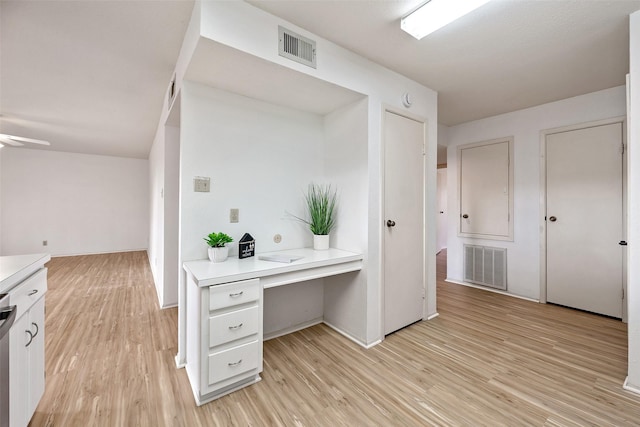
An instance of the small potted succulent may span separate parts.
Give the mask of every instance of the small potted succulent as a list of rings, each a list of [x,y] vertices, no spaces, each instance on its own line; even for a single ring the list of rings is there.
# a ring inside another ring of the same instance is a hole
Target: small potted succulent
[[[213,262],[221,262],[225,261],[228,257],[229,247],[225,244],[233,242],[233,239],[228,235],[222,232],[218,233],[214,232],[204,238],[205,242],[209,245],[208,251],[208,255],[209,259]]]

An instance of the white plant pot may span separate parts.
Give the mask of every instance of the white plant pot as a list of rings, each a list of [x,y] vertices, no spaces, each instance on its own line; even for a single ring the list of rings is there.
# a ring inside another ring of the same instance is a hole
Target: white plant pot
[[[314,235],[314,242],[313,246],[314,250],[328,250],[329,248],[329,244],[330,236],[328,235]]]
[[[229,249],[229,247],[225,246],[223,247],[209,247],[208,250],[208,256],[211,262],[221,262],[225,261],[228,257]]]

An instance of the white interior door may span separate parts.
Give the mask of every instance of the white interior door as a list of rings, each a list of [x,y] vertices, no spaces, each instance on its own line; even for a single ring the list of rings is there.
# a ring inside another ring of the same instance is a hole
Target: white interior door
[[[436,250],[439,251],[447,247],[447,228],[448,224],[447,217],[447,168],[437,169],[437,240],[437,245]]]
[[[546,136],[547,260],[547,301],[567,306],[620,318],[622,314],[623,249],[618,242],[623,239],[623,232],[622,123],[604,125],[554,134]]]
[[[424,262],[424,160],[425,125],[423,123],[386,111],[384,127],[384,222],[384,334],[388,334],[423,318]]]

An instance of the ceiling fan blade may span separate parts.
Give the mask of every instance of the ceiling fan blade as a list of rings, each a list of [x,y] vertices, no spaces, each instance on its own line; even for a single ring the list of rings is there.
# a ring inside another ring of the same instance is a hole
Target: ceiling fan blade
[[[9,139],[20,142],[24,142],[36,144],[49,146],[50,144],[48,141],[40,140],[29,138],[22,137],[9,135],[6,135]]]
[[[15,146],[22,146],[25,145],[20,142],[16,141],[15,141],[4,136],[0,136],[0,142],[1,142],[8,145]]]

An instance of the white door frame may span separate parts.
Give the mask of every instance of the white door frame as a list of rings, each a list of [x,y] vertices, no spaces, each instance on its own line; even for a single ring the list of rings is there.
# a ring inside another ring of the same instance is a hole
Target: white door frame
[[[423,140],[422,190],[423,196],[423,214],[422,245],[423,249],[422,268],[422,293],[423,297],[422,314],[422,319],[427,321],[427,301],[426,297],[427,291],[427,264],[426,260],[427,254],[426,227],[427,211],[427,187],[426,183],[427,171],[427,155],[428,129],[428,122],[426,118],[416,115],[407,112],[388,105],[382,105],[381,145],[380,149],[381,157],[381,170],[380,191],[381,197],[379,233],[381,237],[379,250],[381,262],[379,271],[381,284],[380,289],[380,322],[381,340],[385,339],[385,277],[385,255],[384,250],[386,242],[386,235],[385,230],[386,226],[385,209],[386,205],[385,188],[385,151],[387,142],[385,136],[386,124],[385,113],[389,112],[423,124],[424,133]]]
[[[540,292],[539,303],[547,303],[547,279],[546,274],[547,268],[546,261],[547,253],[546,228],[547,224],[545,220],[546,207],[546,137],[553,134],[595,127],[617,123],[621,123],[623,131],[622,142],[625,148],[623,155],[623,167],[622,171],[623,177],[623,204],[622,209],[623,217],[622,221],[623,225],[623,236],[627,234],[626,226],[627,204],[627,155],[626,116],[620,116],[612,118],[543,130],[540,133],[540,201],[539,199],[540,213],[539,217],[540,223]],[[627,285],[626,281],[626,254],[624,254],[622,261],[623,274],[622,275],[624,293],[625,297],[622,301],[622,321],[626,322],[627,313],[626,300],[626,289]]]

